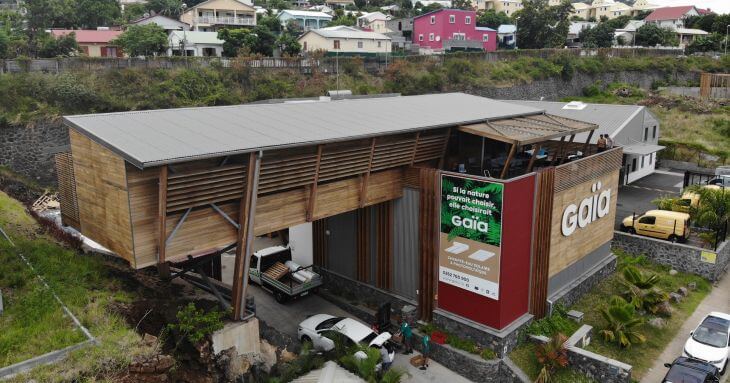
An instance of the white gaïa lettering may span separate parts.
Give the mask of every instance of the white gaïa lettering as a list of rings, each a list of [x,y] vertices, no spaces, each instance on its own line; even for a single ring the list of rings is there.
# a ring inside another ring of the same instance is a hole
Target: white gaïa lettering
[[[478,221],[478,217],[473,216],[470,218],[463,218],[459,216],[454,215],[452,218],[452,223],[454,226],[463,227],[467,229],[477,230],[486,234],[488,230],[488,222]]]
[[[561,224],[561,231],[564,236],[569,236],[574,233],[577,227],[584,228],[592,222],[607,215],[610,209],[611,189],[600,191],[602,186],[601,182],[592,185],[592,195],[582,200],[578,206],[571,204],[566,207],[563,213]]]

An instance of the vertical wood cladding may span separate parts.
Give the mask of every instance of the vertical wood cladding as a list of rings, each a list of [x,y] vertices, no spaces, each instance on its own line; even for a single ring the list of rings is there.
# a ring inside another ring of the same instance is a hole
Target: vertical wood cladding
[[[135,266],[133,249],[132,232],[125,165],[124,160],[107,149],[74,130],[70,129],[70,139],[72,151],[73,170],[76,187],[79,217],[79,225],[82,233],[88,237],[116,253]],[[155,207],[152,214],[156,214]]]
[[[370,208],[361,208],[356,211],[356,270],[357,280],[363,282],[368,282],[370,279],[370,262],[369,258],[370,252],[370,223],[371,219]]]
[[[376,231],[376,256],[377,254],[376,286],[382,289],[390,290],[392,286],[393,246],[393,216],[392,201],[387,201],[376,206]]]
[[[76,186],[76,182],[74,177],[73,160],[71,152],[59,153],[54,156],[56,170],[58,181],[58,195],[60,206],[62,221],[63,224],[77,229],[80,229]]]
[[[436,239],[438,235],[437,227],[439,214],[437,201],[438,191],[438,178],[440,173],[437,169],[421,168],[419,184],[421,184],[419,219],[420,270],[419,292],[418,299],[420,316],[422,320],[430,321],[436,297],[437,252]]]
[[[328,257],[327,251],[328,247],[327,238],[328,240],[327,231],[327,219],[315,220],[312,224],[313,228],[313,263],[318,266],[326,268],[328,267],[327,261]]]
[[[549,273],[551,221],[552,207],[554,195],[554,168],[548,168],[537,173],[537,197],[535,209],[535,228],[533,238],[533,254],[531,275],[530,306],[530,313],[539,318],[546,316]]]

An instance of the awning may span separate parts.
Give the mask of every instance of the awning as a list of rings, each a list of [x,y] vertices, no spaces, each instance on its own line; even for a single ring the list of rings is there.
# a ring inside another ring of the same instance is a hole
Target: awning
[[[508,143],[518,146],[522,146],[554,139],[597,129],[599,125],[554,115],[544,114],[510,118],[484,122],[475,124],[463,125],[459,127],[460,131]]]
[[[636,144],[622,146],[624,154],[641,155],[641,156],[651,154],[659,151],[665,148],[664,146],[649,144],[636,143]]]

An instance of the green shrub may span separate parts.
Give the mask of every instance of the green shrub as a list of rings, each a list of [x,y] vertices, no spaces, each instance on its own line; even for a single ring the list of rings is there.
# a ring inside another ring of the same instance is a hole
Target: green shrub
[[[564,307],[556,304],[551,315],[541,319],[533,321],[526,329],[527,334],[535,335],[539,335],[551,337],[561,333],[570,335],[576,330],[578,326],[576,322],[568,318]]]
[[[168,324],[168,328],[180,332],[180,337],[186,339],[193,344],[197,343],[207,336],[218,330],[222,329],[224,325],[222,319],[225,313],[217,310],[206,311],[202,309],[197,309],[194,303],[191,302],[176,314],[179,323],[174,323]]]
[[[604,329],[599,331],[605,342],[614,342],[625,348],[631,347],[632,344],[646,342],[646,337],[636,328],[643,323],[642,317],[636,317],[635,306],[631,303],[627,302],[622,298],[618,296],[614,296],[611,300],[608,307],[601,310],[601,313],[606,323]]]

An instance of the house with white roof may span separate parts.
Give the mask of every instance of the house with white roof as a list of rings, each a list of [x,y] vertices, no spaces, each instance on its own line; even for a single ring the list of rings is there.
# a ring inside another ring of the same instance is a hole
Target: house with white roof
[[[497,31],[497,35],[499,42],[500,47],[511,49],[517,48],[517,28],[515,25],[507,24],[503,24],[498,27]]]
[[[218,32],[188,31],[172,31],[170,35],[170,45],[168,49],[168,55],[199,57],[222,57],[223,45],[224,41],[218,38]]]
[[[304,30],[316,29],[326,27],[331,21],[333,17],[332,15],[322,12],[315,11],[295,10],[282,10],[277,16],[283,26],[285,26],[292,22],[301,29]]]
[[[256,26],[256,10],[250,0],[208,0],[187,9],[180,17],[181,21],[191,26],[191,30],[214,32],[224,28],[235,28],[252,27]]]
[[[544,110],[550,114],[593,123],[599,126],[590,136],[590,143],[596,144],[600,136],[606,134],[613,140],[615,146],[623,147],[623,163],[619,185],[629,184],[654,172],[656,164],[657,152],[665,147],[658,145],[660,133],[658,120],[645,106],[633,105],[599,104],[592,104],[574,101],[569,103],[563,102],[514,100],[508,102]],[[587,141],[589,133],[579,133],[574,138],[573,142],[582,143]]]
[[[391,16],[390,16],[378,11],[379,12],[373,12],[367,13],[362,15],[357,18],[357,23],[358,27],[370,30],[379,33],[386,33],[393,32],[393,29],[388,28],[387,21],[391,19]]]
[[[363,56],[381,54],[391,52],[391,38],[383,34],[370,31],[364,31],[353,27],[345,26],[334,26],[325,28],[315,29],[311,29],[298,38],[298,42],[302,45],[302,52],[327,51],[329,55],[361,55]]]
[[[153,15],[141,18],[130,23],[130,24],[135,25],[142,25],[155,24],[163,28],[168,34],[172,31],[179,30],[190,30],[190,25],[180,21],[159,14],[157,15]]]

